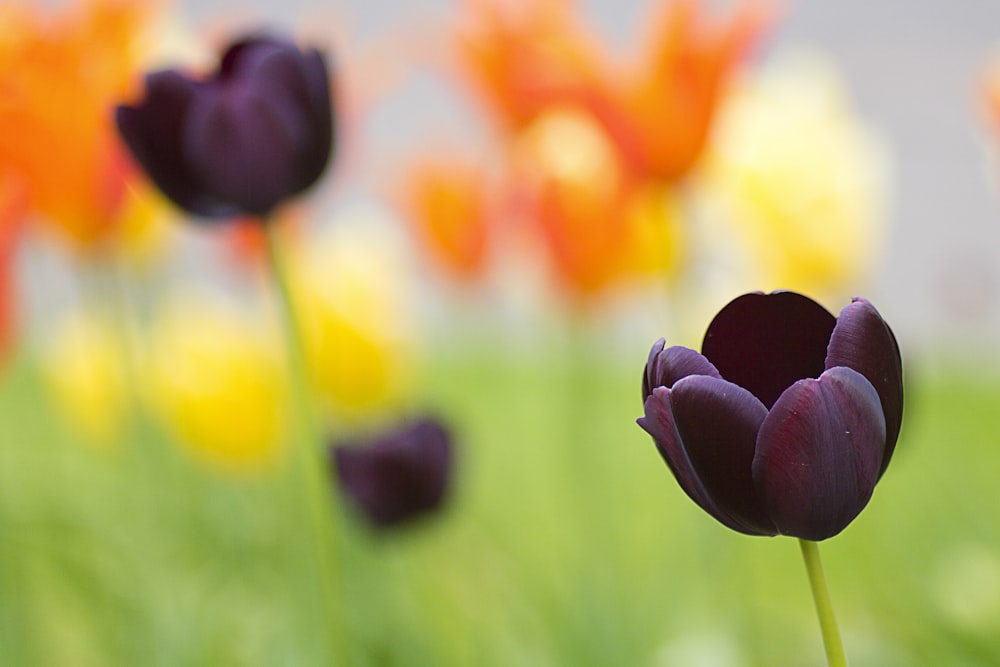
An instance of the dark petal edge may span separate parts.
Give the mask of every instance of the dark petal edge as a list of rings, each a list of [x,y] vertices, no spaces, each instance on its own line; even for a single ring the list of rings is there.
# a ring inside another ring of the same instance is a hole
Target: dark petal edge
[[[878,392],[886,423],[886,449],[879,475],[884,473],[890,462],[901,427],[903,408],[903,388],[901,356],[897,342],[890,328],[873,305],[863,298],[855,298],[841,312],[831,338],[825,363],[828,369],[840,366],[852,368],[865,376]]]
[[[673,389],[656,387],[645,403],[645,417],[638,420],[639,425],[651,435],[662,457],[687,495],[704,510],[729,528],[749,535],[773,535],[776,531],[764,515],[756,499],[750,476],[750,463],[757,428],[766,415],[765,407],[748,392],[721,379],[702,376],[690,376],[678,382]]]
[[[229,65],[222,70],[230,72],[232,79],[242,86],[251,86],[263,92],[272,105],[288,107],[281,115],[295,118],[293,125],[298,128],[294,148],[295,160],[285,177],[283,188],[290,195],[297,194],[312,186],[325,169],[332,152],[333,132],[333,111],[328,70],[324,54],[316,49],[300,51],[294,43],[261,36],[233,45],[224,60]]]
[[[208,189],[245,213],[265,217],[282,201],[292,194],[289,185],[290,172],[294,170],[296,135],[302,132],[300,119],[293,113],[286,113],[288,105],[269,98],[266,92],[250,88],[237,90],[232,87],[218,90],[217,94],[201,96],[191,105],[190,116],[183,138],[185,152],[192,164],[192,168]]]
[[[671,387],[682,378],[693,375],[703,375],[721,379],[720,373],[704,356],[693,350],[680,346],[674,346],[664,349],[665,341],[661,338],[652,346],[647,362],[643,378],[643,401],[647,398],[653,389],[659,386]]]
[[[137,106],[120,106],[116,109],[115,118],[120,134],[133,156],[160,190],[178,206],[197,215],[212,218],[226,218],[238,212],[233,206],[209,193],[190,165],[184,153],[181,139],[191,104],[201,91],[203,85],[191,80],[174,70],[167,70],[147,75],[145,96]]]

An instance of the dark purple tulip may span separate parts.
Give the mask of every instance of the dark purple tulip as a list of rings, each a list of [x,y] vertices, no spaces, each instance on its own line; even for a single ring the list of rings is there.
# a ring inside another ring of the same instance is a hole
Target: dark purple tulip
[[[334,464],[343,491],[372,523],[379,527],[389,527],[408,522],[437,509],[443,502],[447,491],[452,463],[452,447],[450,435],[439,422],[429,419],[422,419],[381,435],[369,441],[348,443],[336,446],[332,450]]]
[[[895,337],[876,309],[867,300],[856,298],[835,317],[810,298],[791,292],[743,294],[723,308],[708,327],[701,354],[680,346],[666,348],[662,338],[652,347],[643,377],[644,416],[637,423],[649,433],[683,490],[703,509],[731,529],[751,535],[788,535],[816,541],[837,535],[863,510],[890,461],[900,429],[903,403],[901,358]]]
[[[329,79],[324,55],[313,48],[302,52],[293,43],[279,38],[260,35],[243,38],[227,48],[217,71],[205,78],[191,78],[174,69],[147,74],[145,97],[135,106],[119,106],[115,114],[119,131],[133,155],[165,195],[192,214],[212,218],[225,218],[240,215],[265,216],[284,200],[307,189],[319,178],[330,158],[334,136]]]

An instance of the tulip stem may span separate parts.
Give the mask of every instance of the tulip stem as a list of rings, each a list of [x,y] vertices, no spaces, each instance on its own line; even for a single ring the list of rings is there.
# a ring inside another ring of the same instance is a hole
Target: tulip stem
[[[313,563],[316,579],[308,594],[314,599],[321,636],[334,639],[333,650],[338,659],[333,664],[350,665],[350,650],[347,643],[346,620],[341,602],[342,592],[337,588],[334,575],[339,563],[339,545],[334,542],[333,522],[340,517],[339,498],[332,485],[324,453],[323,442],[312,395],[309,389],[305,345],[300,322],[296,312],[287,270],[275,221],[264,221],[268,257],[277,293],[283,324],[290,377],[296,434],[293,450],[293,463],[304,486],[311,529]]]
[[[830,667],[847,667],[847,661],[832,605],[824,573],[817,543],[809,540],[799,539],[800,546],[811,587],[820,625],[823,640],[828,663]]]

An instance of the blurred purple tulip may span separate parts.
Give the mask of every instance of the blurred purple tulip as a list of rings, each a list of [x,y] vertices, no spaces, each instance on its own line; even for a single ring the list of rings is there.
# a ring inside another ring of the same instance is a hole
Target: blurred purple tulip
[[[307,189],[316,182],[329,161],[334,139],[334,123],[329,80],[324,54],[314,49],[300,51],[295,44],[277,37],[258,35],[238,40],[224,52],[218,70],[206,78],[193,79],[174,69],[147,74],[145,97],[135,106],[119,106],[116,112],[117,127],[131,152],[163,193],[186,211],[209,218],[226,218],[238,215],[266,216],[282,201]]]
[[[342,489],[358,508],[375,526],[384,528],[406,523],[436,510],[443,504],[448,488],[452,464],[452,446],[450,433],[438,422],[430,419],[421,419],[367,441],[346,443],[332,447],[332,457]]]
[[[652,347],[643,379],[644,416],[637,423],[648,432],[683,490],[702,508],[729,528],[751,535],[788,535],[819,542],[840,532],[864,509],[892,456],[902,420],[903,398],[901,359],[895,336],[877,311],[867,300],[856,298],[836,318],[816,302],[795,292],[747,293],[728,304],[713,320],[705,335],[702,354],[680,346],[666,348],[662,338]]]

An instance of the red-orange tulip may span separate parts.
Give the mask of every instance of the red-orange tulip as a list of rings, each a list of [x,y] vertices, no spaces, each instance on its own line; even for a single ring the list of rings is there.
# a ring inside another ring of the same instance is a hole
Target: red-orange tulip
[[[139,41],[150,11],[150,3],[119,0],[93,0],[53,17],[8,8],[2,17],[8,22],[0,38],[0,126],[7,128],[0,136],[0,170],[14,175],[25,190],[29,211],[76,246],[89,248],[108,242],[128,213],[128,187],[134,182],[110,115],[114,102],[126,95],[138,65]]]
[[[452,162],[428,161],[413,167],[404,186],[403,203],[412,222],[417,228],[418,234],[430,254],[448,270],[460,278],[469,278],[482,273],[488,256],[491,217],[494,213],[486,175],[473,166],[464,164],[457,160]]]
[[[631,72],[620,78],[620,84],[615,88],[613,106],[596,110],[635,171],[658,179],[675,182],[687,174],[700,156],[708,139],[716,113],[730,79],[748,51],[759,38],[770,17],[769,9],[756,0],[746,0],[736,8],[729,19],[713,25],[706,18],[702,3],[697,0],[673,0],[664,4],[652,21],[653,33],[644,57]]]
[[[495,0],[468,0],[469,15],[458,35],[458,47],[461,64],[470,82],[507,130],[518,130],[531,122],[545,107],[572,99],[590,98],[596,90],[603,90],[607,77],[604,70],[606,63],[595,41],[574,19],[572,3],[565,0],[544,0],[523,4],[519,7],[503,6]]]

